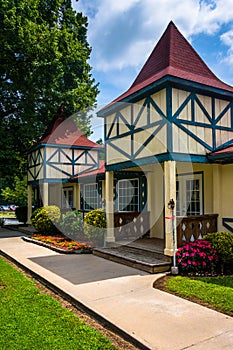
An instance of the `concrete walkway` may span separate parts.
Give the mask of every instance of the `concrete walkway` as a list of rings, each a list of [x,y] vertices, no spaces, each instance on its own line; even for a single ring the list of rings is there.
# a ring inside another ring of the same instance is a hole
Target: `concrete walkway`
[[[57,288],[67,297],[77,301],[77,305],[82,305],[86,310],[90,310],[96,316],[117,328],[137,341],[139,347],[146,349],[163,350],[179,350],[183,349],[200,350],[233,350],[233,318],[153,288],[153,281],[162,275],[153,275],[91,255],[74,255],[60,254],[46,248],[26,242],[21,239],[22,234],[16,231],[10,231],[6,229],[0,229],[0,251],[42,278],[51,287]]]

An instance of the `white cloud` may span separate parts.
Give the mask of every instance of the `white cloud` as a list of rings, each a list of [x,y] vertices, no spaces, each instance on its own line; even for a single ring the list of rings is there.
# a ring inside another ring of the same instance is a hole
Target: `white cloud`
[[[222,61],[230,65],[233,65],[233,29],[221,35],[221,39],[223,43],[229,47],[227,54],[227,55]]]
[[[233,20],[233,0],[142,0],[110,0],[80,0],[77,2],[73,1],[75,10],[81,11],[89,16],[88,40],[93,48],[92,57],[92,61],[97,71],[104,72],[115,70],[121,70],[127,67],[134,67],[136,69],[143,64],[169,22],[173,20],[185,37],[191,39],[191,35],[196,35],[200,33],[214,34],[220,30],[220,26]]]

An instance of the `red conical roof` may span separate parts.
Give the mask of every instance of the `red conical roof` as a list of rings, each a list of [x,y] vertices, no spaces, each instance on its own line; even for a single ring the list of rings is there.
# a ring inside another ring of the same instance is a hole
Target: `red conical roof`
[[[179,31],[172,21],[171,21],[157,44],[133,83],[129,89],[123,94],[113,101],[114,102],[120,101],[126,97],[146,87],[160,79],[166,76],[171,76],[202,84],[208,86],[233,92],[233,87],[226,84],[216,77],[189,43]]]
[[[43,135],[40,141],[33,146],[40,144],[52,144],[81,147],[94,148],[102,148],[102,146],[90,140],[82,134],[81,130],[77,126],[72,118],[66,118],[64,114],[62,109],[60,108],[57,115],[55,116]]]

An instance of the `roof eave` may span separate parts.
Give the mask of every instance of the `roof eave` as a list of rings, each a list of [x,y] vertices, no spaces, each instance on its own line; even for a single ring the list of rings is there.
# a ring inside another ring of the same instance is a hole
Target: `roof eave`
[[[114,112],[114,110],[119,109],[119,104],[123,105],[129,103],[134,103],[146,96],[148,96],[148,93],[153,93],[165,87],[169,84],[175,84],[178,86],[189,89],[189,88],[196,89],[197,91],[214,94],[215,93],[216,95],[223,96],[226,98],[233,99],[233,92],[229,91],[219,88],[189,80],[188,80],[170,75],[166,75],[156,81],[121,99],[121,97],[116,99],[109,104],[98,112],[97,113],[97,117],[104,117]],[[126,91],[122,96],[128,92]]]

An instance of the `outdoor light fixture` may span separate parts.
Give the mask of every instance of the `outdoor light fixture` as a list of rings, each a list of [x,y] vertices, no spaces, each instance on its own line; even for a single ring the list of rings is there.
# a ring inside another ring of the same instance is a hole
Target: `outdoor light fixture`
[[[168,207],[171,211],[172,209],[172,214],[171,218],[172,222],[172,231],[173,249],[173,265],[171,269],[171,273],[174,275],[177,275],[178,273],[178,267],[176,265],[176,252],[175,235],[175,229],[174,220],[175,218],[174,213],[175,203],[173,199],[170,199],[168,203]]]

